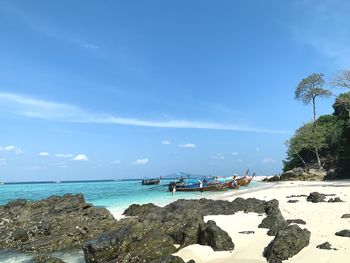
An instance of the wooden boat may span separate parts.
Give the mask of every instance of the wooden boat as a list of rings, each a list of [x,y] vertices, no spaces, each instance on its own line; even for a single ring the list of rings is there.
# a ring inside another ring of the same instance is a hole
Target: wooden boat
[[[254,177],[255,176],[255,172],[252,176],[247,175],[247,174],[244,176],[236,179],[237,181],[237,185],[242,186],[248,186]]]
[[[185,179],[181,178],[179,181],[175,182],[171,182],[169,185],[168,190],[172,192],[173,190],[178,191],[188,192],[195,191],[214,191],[223,190],[229,188],[229,181],[225,182],[221,182],[216,180],[208,180],[208,178],[204,179],[202,181],[198,179]]]
[[[143,185],[156,185],[160,184],[160,179],[143,179],[141,183]]]

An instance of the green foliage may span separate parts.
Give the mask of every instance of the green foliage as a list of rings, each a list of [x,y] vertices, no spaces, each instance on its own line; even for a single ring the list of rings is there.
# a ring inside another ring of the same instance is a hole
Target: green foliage
[[[325,82],[324,82],[323,78],[323,74],[318,74],[314,73],[303,79],[302,80],[298,85],[295,91],[295,99],[301,101],[306,105],[315,100],[316,97],[328,97],[332,94],[331,93],[330,91],[322,88]]]
[[[334,112],[335,115],[345,119],[350,117],[350,92],[346,92],[348,93],[341,94],[337,97],[335,103],[333,104]]]

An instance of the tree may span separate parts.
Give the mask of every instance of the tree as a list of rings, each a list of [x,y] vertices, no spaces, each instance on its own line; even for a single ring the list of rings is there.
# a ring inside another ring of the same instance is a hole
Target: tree
[[[339,74],[335,76],[331,82],[332,86],[336,87],[345,88],[350,88],[350,69],[342,71],[340,74]]]
[[[341,94],[336,98],[335,104],[334,102],[333,106],[335,112],[335,115],[344,118],[348,118],[350,121],[350,92],[345,93]]]
[[[316,119],[316,97],[325,98],[329,97],[333,94],[328,90],[322,88],[325,82],[323,78],[323,74],[318,74],[314,73],[301,80],[295,91],[295,99],[303,102],[307,106],[312,101],[313,109],[313,123],[315,124]],[[314,147],[318,165],[321,167],[321,162],[320,160],[317,146]],[[314,125],[314,134],[315,132],[315,125]]]

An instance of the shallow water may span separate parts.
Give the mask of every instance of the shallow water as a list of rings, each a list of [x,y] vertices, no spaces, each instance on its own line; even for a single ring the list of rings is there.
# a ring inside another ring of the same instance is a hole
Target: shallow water
[[[187,192],[189,193],[178,192],[174,195],[167,191],[167,184],[172,180],[163,180],[160,185],[146,186],[141,185],[141,181],[133,180],[127,180],[123,181],[78,182],[46,183],[5,184],[0,186],[0,206],[16,198],[21,198],[33,201],[48,197],[52,195],[62,195],[66,193],[80,193],[84,194],[86,202],[90,202],[97,206],[105,207],[110,210],[113,214],[120,214],[130,205],[134,203],[142,204],[152,202],[158,205],[164,205],[179,199],[194,199],[216,195],[220,195],[224,191],[216,192],[204,192],[202,195],[198,192]],[[0,263],[26,263],[32,258],[32,254],[17,253],[12,251],[0,251]],[[84,262],[83,255],[81,250],[77,251],[66,251],[59,253],[54,253],[53,255],[61,258],[68,263],[80,263]],[[247,187],[253,188],[262,184],[254,181]],[[227,190],[230,191],[238,191],[236,190]],[[246,190],[246,187],[241,188]]]

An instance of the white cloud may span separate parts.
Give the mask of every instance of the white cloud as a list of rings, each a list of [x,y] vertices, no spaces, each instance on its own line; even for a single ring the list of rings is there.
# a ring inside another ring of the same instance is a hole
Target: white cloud
[[[73,158],[72,159],[72,160],[77,161],[88,161],[88,159],[86,155],[84,154],[78,154]]]
[[[112,163],[114,164],[120,164],[122,162],[119,160],[117,160]]]
[[[239,155],[241,153],[237,152],[232,152],[232,155],[235,156]]]
[[[264,158],[262,161],[262,162],[264,165],[275,164],[277,163],[277,161],[271,158]]]
[[[37,155],[44,157],[48,156],[50,154],[47,152],[41,152]]]
[[[137,166],[146,165],[149,161],[149,159],[147,158],[143,158],[145,159],[139,159],[133,162],[134,165],[139,165]]]
[[[61,154],[57,154],[54,156],[61,158],[69,158],[73,157],[73,154],[65,154],[59,153]]]
[[[258,147],[256,147],[256,152],[260,152],[262,150]]]
[[[86,43],[81,45],[83,48],[90,49],[99,49],[99,47],[97,45],[93,44]]]
[[[186,144],[182,144],[178,145],[179,147],[184,148],[196,148],[196,145],[192,143],[188,143]]]
[[[29,97],[12,93],[8,93],[0,92],[0,111],[22,116],[29,118],[34,118],[51,121],[78,123],[110,124],[136,126],[149,127],[172,128],[201,129],[223,130],[240,131],[266,133],[274,133],[283,134],[288,132],[277,130],[272,130],[254,127],[238,124],[224,124],[212,122],[199,121],[195,120],[191,121],[185,120],[145,120],[134,118],[128,118],[105,114],[99,114],[87,111],[74,105],[65,104],[31,98]]]
[[[6,165],[6,159],[0,159],[0,165]]]
[[[215,156],[210,157],[210,159],[217,160],[223,160],[224,159],[224,155],[222,153],[218,153],[218,154],[213,155]]]
[[[12,145],[8,146],[0,147],[0,152],[5,152],[10,153],[21,154],[23,152],[19,147]]]
[[[171,141],[165,140],[163,140],[161,143],[161,144],[166,145],[172,144],[169,142]]]

